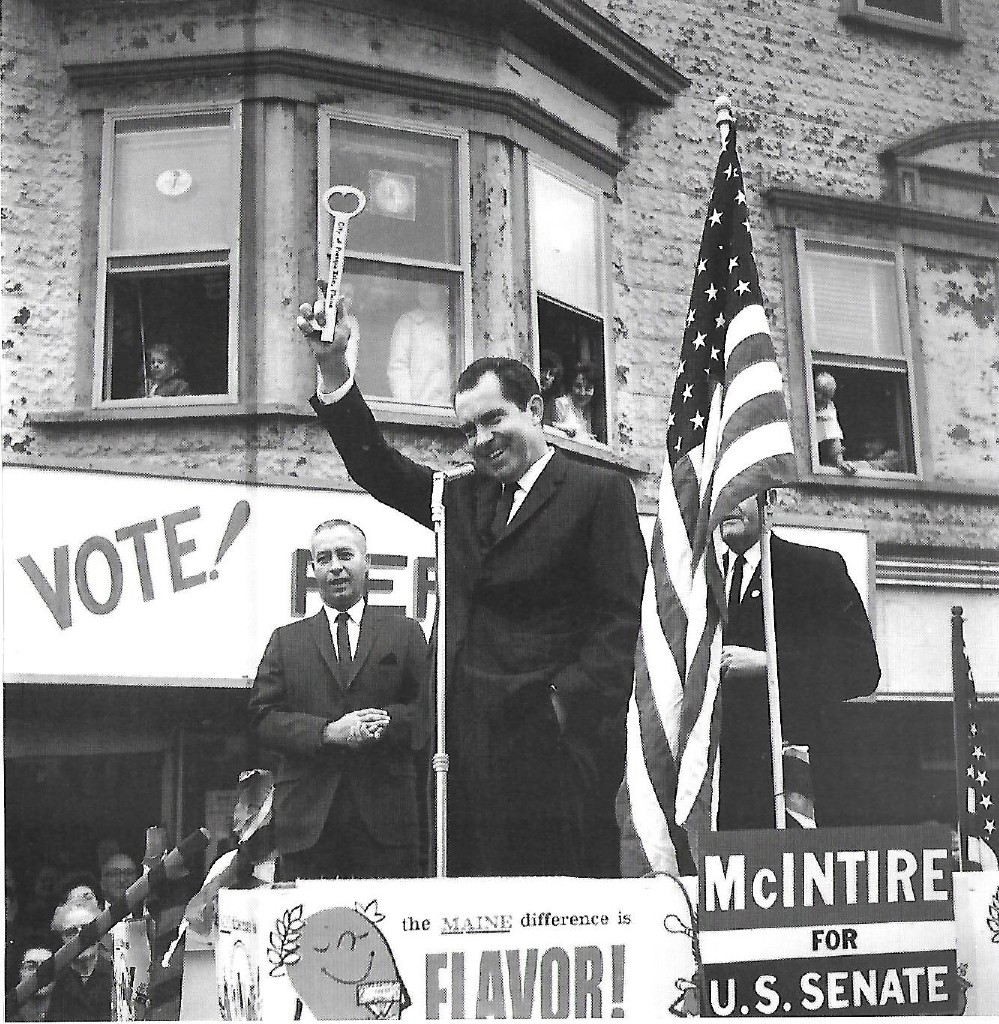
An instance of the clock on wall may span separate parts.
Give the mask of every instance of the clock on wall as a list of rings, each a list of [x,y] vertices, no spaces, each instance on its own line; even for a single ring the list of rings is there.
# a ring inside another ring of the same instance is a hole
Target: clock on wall
[[[191,189],[193,182],[192,174],[187,169],[169,169],[160,173],[156,179],[156,188],[163,195],[169,197],[178,197],[185,194]]]

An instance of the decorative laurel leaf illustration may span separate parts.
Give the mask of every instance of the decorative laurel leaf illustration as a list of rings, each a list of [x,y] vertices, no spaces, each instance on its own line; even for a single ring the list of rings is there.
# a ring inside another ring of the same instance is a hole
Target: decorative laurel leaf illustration
[[[300,958],[299,947],[300,937],[304,924],[304,905],[297,905],[283,913],[275,923],[275,929],[269,933],[269,946],[267,952],[267,959],[273,965],[268,973],[273,977],[282,976],[287,965],[297,963]]]

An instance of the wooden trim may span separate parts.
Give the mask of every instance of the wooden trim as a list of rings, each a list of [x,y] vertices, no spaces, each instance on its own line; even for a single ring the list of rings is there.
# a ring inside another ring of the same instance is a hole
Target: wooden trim
[[[196,689],[211,688],[248,690],[251,686],[249,677],[221,677],[217,678],[199,677],[195,679],[188,677],[142,676],[119,676],[71,674],[3,673],[3,686],[52,685],[73,685],[106,686],[143,688],[147,687]]]
[[[182,81],[204,76],[223,78],[231,75],[246,98],[265,98],[246,83],[268,74],[304,81],[316,104],[326,101],[329,88],[349,87],[388,93],[431,104],[459,105],[508,118],[550,140],[613,177],[627,164],[624,155],[581,134],[566,122],[542,109],[538,104],[511,91],[464,81],[449,80],[300,53],[283,48],[263,51],[125,61],[65,64],[64,68],[72,84],[79,88],[111,88],[159,80]],[[302,100],[301,91],[284,88],[275,90],[289,95],[274,97]]]
[[[982,139],[999,138],[999,119],[985,119],[958,123],[949,123],[908,137],[884,150],[880,158],[887,164],[897,163],[914,164],[922,167],[934,165],[920,164],[918,158],[922,153],[950,143]]]
[[[689,86],[691,81],[588,4],[579,0],[527,0],[517,6],[535,9],[552,24],[565,31],[604,59],[634,83],[635,100],[668,104],[674,94]]]
[[[960,29],[959,0],[941,0],[942,21],[938,23],[912,16],[868,6],[865,0],[841,0],[839,17],[843,21],[865,27],[875,26],[881,28],[938,40],[942,43],[957,46],[963,43],[965,37]]]
[[[763,195],[772,211],[778,227],[800,227],[792,214],[803,213],[817,216],[851,218],[870,226],[877,226],[883,233],[882,244],[895,241],[945,249],[958,248],[958,243],[944,238],[934,240],[923,235],[918,237],[913,232],[927,232],[935,235],[985,240],[992,243],[992,249],[982,248],[981,256],[994,255],[994,247],[999,237],[999,224],[994,219],[966,217],[944,212],[868,198],[820,193],[793,187],[771,187]],[[965,247],[962,251],[969,255],[978,255]]]

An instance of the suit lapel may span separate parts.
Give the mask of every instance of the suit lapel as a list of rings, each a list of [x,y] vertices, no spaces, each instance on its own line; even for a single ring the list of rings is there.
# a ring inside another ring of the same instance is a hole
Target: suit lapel
[[[379,631],[379,624],[375,621],[376,615],[372,613],[370,605],[366,603],[361,622],[357,646],[347,678],[343,683],[344,690],[351,686],[370,654],[376,637]]]
[[[566,464],[564,456],[557,448],[551,459],[531,488],[523,502],[496,542],[501,543],[522,528],[552,499],[565,476]]]
[[[339,685],[344,686],[339,679],[336,653],[331,634],[329,621],[325,609],[321,608],[319,612],[311,618],[310,622],[313,639],[323,660],[326,664],[333,678]]]
[[[475,527],[480,546],[484,550],[490,547],[493,542],[491,534],[491,523],[502,488],[500,481],[487,477],[480,477],[478,483],[475,494]]]

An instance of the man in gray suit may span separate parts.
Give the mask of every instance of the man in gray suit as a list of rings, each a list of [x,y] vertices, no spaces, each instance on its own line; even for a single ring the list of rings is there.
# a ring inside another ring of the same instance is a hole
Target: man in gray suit
[[[311,544],[313,570],[324,605],[318,614],[275,629],[264,653],[250,697],[251,726],[261,743],[281,753],[275,784],[274,818],[281,877],[412,877],[418,873],[419,853],[416,772],[412,740],[416,707],[428,674],[426,640],[417,621],[366,603],[366,587],[369,565],[366,537],[358,526],[343,520],[330,520],[315,528]]]

